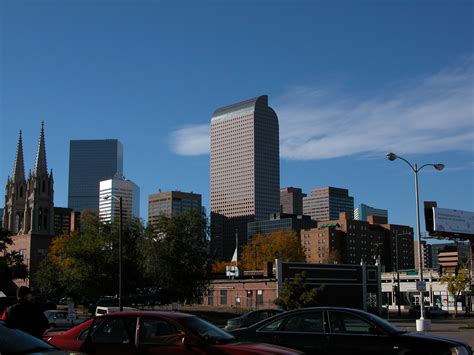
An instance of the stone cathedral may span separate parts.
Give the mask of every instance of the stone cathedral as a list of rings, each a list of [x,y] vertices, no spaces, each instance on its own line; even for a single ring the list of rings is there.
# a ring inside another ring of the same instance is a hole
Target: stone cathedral
[[[3,219],[3,228],[9,230],[12,235],[13,243],[8,249],[20,252],[31,273],[35,271],[40,261],[46,254],[54,234],[54,183],[52,170],[48,172],[46,154],[44,124],[42,122],[34,169],[29,171],[27,179],[25,175],[23,149],[22,132],[20,131],[12,176],[8,176],[5,192],[5,201]]]

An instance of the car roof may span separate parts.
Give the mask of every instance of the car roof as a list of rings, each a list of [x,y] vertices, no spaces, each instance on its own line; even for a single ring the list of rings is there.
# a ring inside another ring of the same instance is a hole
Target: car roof
[[[115,312],[102,315],[98,316],[99,317],[110,317],[131,316],[155,316],[173,319],[187,317],[193,317],[193,315],[185,313],[168,311],[148,311],[139,310],[135,311],[131,311]]]

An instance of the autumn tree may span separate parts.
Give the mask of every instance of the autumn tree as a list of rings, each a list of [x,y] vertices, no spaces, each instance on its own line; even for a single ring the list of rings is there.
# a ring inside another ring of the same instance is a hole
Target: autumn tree
[[[302,272],[295,275],[295,277],[291,280],[285,279],[282,290],[279,293],[279,297],[275,300],[275,304],[286,310],[290,310],[308,307],[321,306],[324,302],[324,286],[315,287],[308,284],[307,279],[306,272]]]
[[[118,228],[115,224],[103,224],[95,213],[84,213],[81,222],[81,231],[73,234],[56,237],[51,244],[47,257],[43,260],[34,278],[43,293],[56,297],[69,296],[80,301],[84,296],[93,297],[104,295],[115,295],[118,291],[118,241],[119,237]],[[124,227],[123,248],[124,294],[134,292],[141,284],[141,274],[138,262],[141,258],[138,247],[143,234],[143,223],[139,220],[133,220]]]
[[[455,311],[455,318],[458,314],[457,307],[457,301],[462,292],[468,290],[471,284],[471,280],[469,270],[464,267],[460,268],[458,272],[453,274],[453,273],[442,275],[440,280],[441,284],[446,284],[449,294],[453,297],[454,301]]]
[[[254,270],[263,269],[264,263],[270,261],[274,262],[275,258],[285,262],[305,262],[305,254],[299,238],[294,231],[290,230],[282,231],[274,232],[268,235],[259,234],[253,237],[251,242],[244,246],[241,258],[241,263],[244,270]]]

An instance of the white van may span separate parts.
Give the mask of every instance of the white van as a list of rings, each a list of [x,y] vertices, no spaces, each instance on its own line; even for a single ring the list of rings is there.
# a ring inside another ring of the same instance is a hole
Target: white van
[[[117,307],[113,307],[99,306],[96,308],[95,316],[99,316],[111,313],[119,312],[121,308]],[[138,309],[130,307],[122,307],[123,309],[123,311],[138,311]]]

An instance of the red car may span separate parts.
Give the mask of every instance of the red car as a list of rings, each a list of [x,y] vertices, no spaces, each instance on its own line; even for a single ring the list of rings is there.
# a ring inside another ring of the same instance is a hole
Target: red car
[[[78,351],[85,353],[104,354],[194,354],[301,354],[297,351],[273,345],[237,341],[235,337],[211,324],[195,316],[181,313],[165,312],[132,311],[112,313],[89,320],[63,333],[47,332],[43,338],[48,342],[63,350]]]

